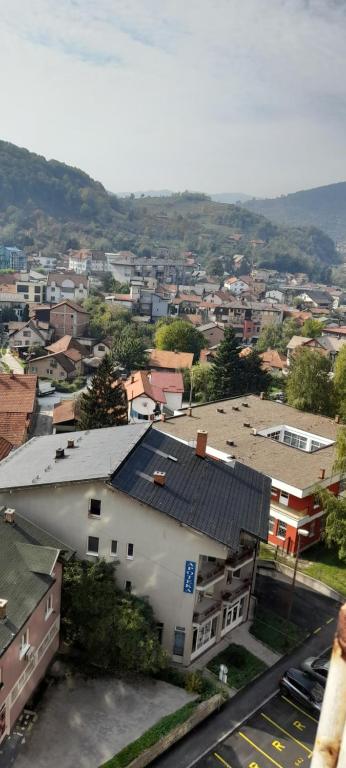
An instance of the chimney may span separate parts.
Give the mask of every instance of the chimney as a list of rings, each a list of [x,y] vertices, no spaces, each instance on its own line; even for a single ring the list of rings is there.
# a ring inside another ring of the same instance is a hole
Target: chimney
[[[335,423],[339,424],[340,422],[340,416],[341,415],[337,414],[335,416]]]
[[[7,508],[4,513],[4,520],[5,522],[10,524],[14,524],[15,518],[15,510],[13,509]]]
[[[325,478],[325,468],[320,468],[319,473],[319,479],[322,480]]]
[[[74,439],[69,439],[67,443],[67,447],[68,449],[72,449],[76,446],[75,445]]]
[[[160,420],[163,422],[165,422],[166,418],[165,412],[164,414],[163,411],[160,415]]]
[[[5,620],[7,617],[7,605],[8,601],[5,599],[0,599],[0,620]]]
[[[201,458],[205,458],[206,454],[206,450],[207,444],[208,434],[206,431],[202,430],[198,430],[197,432],[197,436],[195,452],[197,456]]]
[[[159,471],[155,470],[153,473],[153,479],[155,484],[162,486],[164,486],[166,481],[166,473],[164,472]]]
[[[56,449],[56,456],[54,457],[57,459],[55,460],[64,458],[65,454],[64,455],[64,450],[63,448],[60,448]]]

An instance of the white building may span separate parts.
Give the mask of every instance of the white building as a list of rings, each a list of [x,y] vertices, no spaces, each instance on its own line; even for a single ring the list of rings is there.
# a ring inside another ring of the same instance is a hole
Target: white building
[[[236,461],[229,465],[206,457],[207,433],[199,432],[195,449],[142,423],[128,426],[79,432],[69,435],[53,435],[33,438],[0,462],[0,503],[17,509],[19,513],[45,530],[63,540],[82,558],[92,560],[100,556],[115,563],[118,582],[127,590],[149,599],[155,613],[162,642],[174,660],[187,665],[247,618],[254,579],[256,542],[267,538],[270,495],[270,479]]]
[[[184,390],[183,375],[179,372],[172,373],[155,371],[151,372],[143,371],[137,371],[130,376],[125,383],[128,403],[128,417],[131,422],[146,420],[150,420],[162,413],[168,413],[172,415],[181,409]]]
[[[49,273],[47,280],[47,301],[50,303],[58,303],[64,299],[70,299],[73,301],[82,300],[88,297],[89,289],[88,278],[84,275],[80,275],[73,272],[67,273]]]

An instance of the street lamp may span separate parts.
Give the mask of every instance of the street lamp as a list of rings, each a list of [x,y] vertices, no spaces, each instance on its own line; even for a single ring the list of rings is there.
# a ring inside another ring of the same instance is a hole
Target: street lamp
[[[300,552],[301,542],[301,537],[305,538],[309,536],[309,530],[302,528],[301,529],[297,529],[298,537],[297,551],[296,556],[293,575],[290,592],[289,599],[289,603],[287,613],[287,621],[291,620],[290,619],[292,609],[294,593],[298,564]]]

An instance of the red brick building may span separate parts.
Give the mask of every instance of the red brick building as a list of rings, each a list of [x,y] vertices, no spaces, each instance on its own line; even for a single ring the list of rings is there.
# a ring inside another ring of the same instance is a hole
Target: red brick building
[[[69,300],[64,300],[50,309],[50,324],[54,331],[54,338],[58,339],[67,335],[74,337],[84,336],[89,326],[89,313],[79,305]]]

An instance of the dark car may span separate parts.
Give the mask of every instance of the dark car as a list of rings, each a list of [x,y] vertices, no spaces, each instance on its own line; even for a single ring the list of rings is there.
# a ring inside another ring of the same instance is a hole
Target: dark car
[[[299,703],[313,711],[318,717],[321,709],[324,691],[323,687],[307,673],[299,669],[293,668],[289,668],[284,674],[280,681],[279,685],[281,694],[285,694]]]
[[[301,669],[317,680],[321,685],[325,686],[329,670],[329,657],[309,657],[303,661],[301,665]]]

